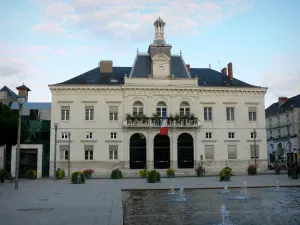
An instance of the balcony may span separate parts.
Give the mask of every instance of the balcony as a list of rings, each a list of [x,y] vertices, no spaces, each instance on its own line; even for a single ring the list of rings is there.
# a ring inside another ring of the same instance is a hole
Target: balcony
[[[123,127],[126,128],[160,128],[162,124],[163,119],[159,117],[137,117],[135,118],[131,117],[127,117],[127,118],[123,123]],[[202,124],[200,120],[198,118],[194,117],[169,117],[168,120],[168,127],[171,128],[183,128],[187,129],[189,128],[191,129],[200,128]]]

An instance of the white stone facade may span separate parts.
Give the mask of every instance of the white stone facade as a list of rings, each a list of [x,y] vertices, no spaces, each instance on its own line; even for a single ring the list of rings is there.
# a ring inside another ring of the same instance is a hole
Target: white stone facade
[[[200,121],[199,126],[193,127],[169,127],[171,163],[172,168],[177,168],[177,137],[182,133],[188,133],[192,135],[194,142],[194,157],[195,165],[201,161],[209,171],[218,171],[223,167],[227,165],[232,167],[236,170],[245,170],[249,164],[254,162],[254,156],[250,152],[250,147],[254,142],[251,132],[256,128],[257,134],[256,141],[258,148],[257,159],[260,171],[266,169],[268,156],[267,149],[264,96],[266,92],[265,88],[210,87],[198,87],[194,79],[184,80],[165,79],[155,80],[151,78],[126,78],[125,85],[121,86],[61,86],[51,86],[52,98],[52,110],[50,170],[53,176],[53,158],[55,138],[54,123],[58,122],[57,143],[57,167],[67,169],[68,161],[60,150],[62,144],[67,151],[68,145],[68,140],[66,136],[62,139],[62,133],[71,132],[70,143],[71,152],[70,157],[72,171],[87,168],[91,168],[98,172],[107,172],[116,166],[122,168],[129,168],[129,138],[136,133],[142,133],[146,137],[147,145],[147,168],[153,168],[153,140],[155,135],[159,133],[159,127],[145,127],[141,128],[137,125],[130,128],[126,127],[126,114],[133,114],[133,104],[138,101],[142,103],[144,115],[150,116],[155,113],[157,104],[162,101],[167,105],[167,112],[174,115],[179,112],[180,104],[184,102],[188,103],[191,111]],[[118,119],[114,121],[110,121],[109,106],[117,106]],[[117,160],[109,159],[109,145],[117,145]],[[85,121],[85,106],[94,108],[93,120]],[[204,121],[204,107],[212,107],[212,121]],[[226,114],[226,107],[233,107],[235,116],[233,121],[227,121]],[[85,160],[85,145],[92,146],[93,160]],[[228,159],[228,145],[236,146],[236,159]],[[206,145],[213,146],[213,159],[205,159],[205,149]],[[61,120],[63,107],[69,108],[69,120]],[[249,109],[256,111],[256,120],[249,121]],[[87,139],[86,132],[92,132],[92,138]],[[229,139],[229,132],[234,132],[234,137]],[[111,137],[112,133],[116,133],[116,137]],[[211,132],[211,138],[205,136]]]

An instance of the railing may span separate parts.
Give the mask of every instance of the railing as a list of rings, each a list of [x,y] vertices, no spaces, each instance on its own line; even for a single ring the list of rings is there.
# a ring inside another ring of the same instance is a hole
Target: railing
[[[161,127],[163,119],[155,119],[147,118],[145,119],[134,119],[136,120],[128,119],[124,121],[123,122],[123,127],[124,127],[131,128],[129,127],[136,128],[157,128]],[[201,121],[196,118],[194,119],[184,119],[172,120],[168,120],[168,127],[179,128],[197,128],[201,127],[202,124]]]

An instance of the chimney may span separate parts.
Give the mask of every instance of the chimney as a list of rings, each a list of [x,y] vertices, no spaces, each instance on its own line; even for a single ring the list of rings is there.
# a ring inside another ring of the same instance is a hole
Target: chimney
[[[288,101],[288,98],[286,97],[280,97],[278,98],[279,108],[284,104],[284,103]]]
[[[222,73],[225,75],[227,75],[227,68],[225,67],[221,70],[221,74]]]
[[[27,101],[28,103],[28,92],[31,91],[27,86],[25,86],[24,82],[23,85],[22,85],[18,87],[15,88],[20,92],[18,92],[18,96],[21,98],[24,98],[26,103]]]
[[[190,64],[186,64],[186,67],[189,73],[190,73]]]
[[[113,61],[109,60],[101,60],[100,63],[100,73],[112,73]]]
[[[233,74],[232,63],[230,63],[232,62],[228,63],[227,68],[228,66],[228,76],[230,80],[233,80]]]

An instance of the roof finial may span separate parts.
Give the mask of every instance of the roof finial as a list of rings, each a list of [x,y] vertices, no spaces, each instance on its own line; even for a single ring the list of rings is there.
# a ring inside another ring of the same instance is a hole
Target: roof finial
[[[180,49],[180,56],[182,56],[182,51]]]
[[[139,52],[138,47],[137,49],[137,55]]]
[[[162,45],[166,44],[164,37],[164,28],[166,24],[161,18],[160,16],[154,23],[155,29],[155,39],[153,43],[154,44]]]

